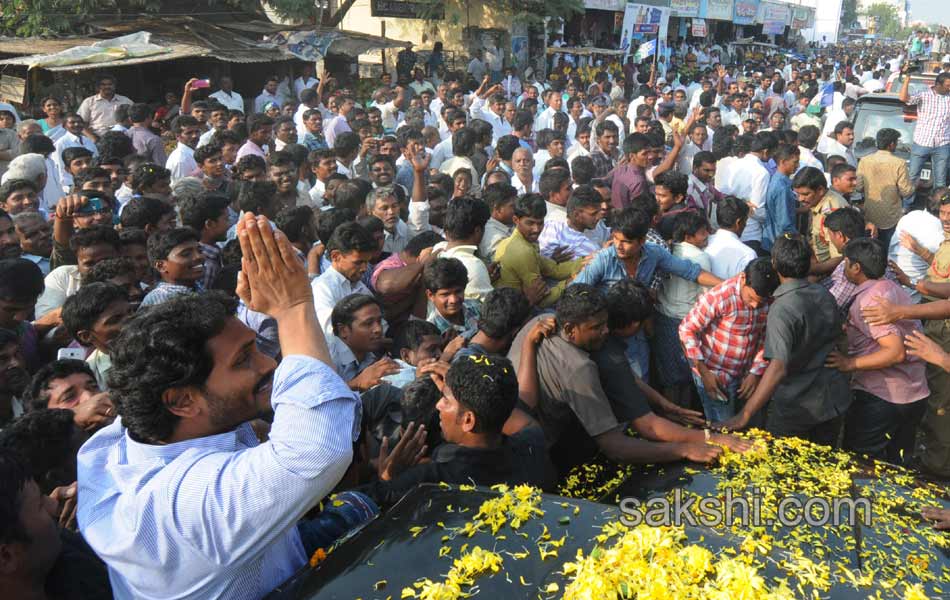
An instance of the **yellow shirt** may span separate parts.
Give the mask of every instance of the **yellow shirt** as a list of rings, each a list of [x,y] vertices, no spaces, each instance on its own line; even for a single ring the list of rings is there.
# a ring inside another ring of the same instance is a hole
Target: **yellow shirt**
[[[499,243],[496,249],[494,258],[501,268],[501,275],[494,285],[496,288],[507,287],[521,290],[539,277],[560,281],[550,289],[548,294],[538,305],[543,308],[551,306],[557,301],[570,279],[580,270],[582,263],[580,259],[561,263],[557,263],[551,259],[541,255],[538,244],[528,242],[516,228],[511,235]]]
[[[861,159],[857,167],[857,176],[865,197],[864,210],[866,220],[881,229],[892,229],[904,214],[902,199],[913,193],[914,187],[909,177],[906,162],[888,151],[880,150]]]
[[[811,210],[811,221],[810,230],[811,244],[816,257],[819,262],[823,262],[840,255],[828,239],[827,231],[824,226],[824,218],[833,211],[848,207],[849,203],[836,191],[829,189],[821,201]]]

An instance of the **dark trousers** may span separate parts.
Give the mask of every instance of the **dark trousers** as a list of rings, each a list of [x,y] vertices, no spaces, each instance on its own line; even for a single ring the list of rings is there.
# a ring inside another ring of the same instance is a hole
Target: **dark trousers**
[[[753,240],[744,242],[744,243],[755,251],[758,257],[770,257],[770,252],[764,249],[761,241]]]
[[[898,464],[909,463],[913,455],[916,430],[926,407],[926,400],[920,400],[906,404],[895,404],[862,390],[852,390],[853,400],[845,418],[844,448],[859,454],[865,454],[872,458]]]
[[[833,447],[837,445],[843,419],[842,415],[817,424],[807,425],[800,425],[788,423],[777,418],[770,412],[766,419],[765,429],[777,437],[797,437],[808,440],[817,444]]]

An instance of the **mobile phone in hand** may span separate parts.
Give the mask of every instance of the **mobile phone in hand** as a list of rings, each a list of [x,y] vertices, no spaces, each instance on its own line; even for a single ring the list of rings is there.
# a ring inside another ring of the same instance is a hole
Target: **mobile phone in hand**
[[[196,81],[192,84],[192,88],[195,89],[210,88],[210,79],[201,79]]]
[[[57,353],[57,360],[66,360],[70,359],[75,360],[85,360],[85,352],[80,348],[60,348]]]

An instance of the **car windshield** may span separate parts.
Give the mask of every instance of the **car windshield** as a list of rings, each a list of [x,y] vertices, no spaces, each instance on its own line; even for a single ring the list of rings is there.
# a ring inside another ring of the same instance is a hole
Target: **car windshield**
[[[934,84],[934,78],[921,78],[912,75],[909,87],[908,94],[912,96],[919,93],[924,92],[931,88]],[[903,76],[899,76],[892,84],[890,90],[896,93],[901,88],[903,80]]]
[[[854,147],[855,152],[859,154],[874,151],[876,147],[875,137],[878,131],[883,128],[892,128],[901,133],[896,152],[904,152],[909,153],[916,121],[915,117],[904,114],[901,106],[896,104],[887,104],[885,105],[866,105],[861,107],[856,116],[854,134],[855,138]]]

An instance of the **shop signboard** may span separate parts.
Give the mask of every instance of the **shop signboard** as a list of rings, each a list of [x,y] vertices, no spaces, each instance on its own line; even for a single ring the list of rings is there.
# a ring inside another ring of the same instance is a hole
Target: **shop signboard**
[[[734,3],[733,0],[706,0],[705,5],[705,13],[701,11],[699,15],[707,19],[731,21],[733,20]]]
[[[753,23],[757,14],[759,6],[759,0],[735,0],[734,5],[734,15],[733,20],[736,24],[743,25],[748,25]]]
[[[812,28],[814,25],[814,10],[808,7],[794,7],[792,14],[791,29],[800,30]]]
[[[781,34],[789,21],[790,13],[788,4],[780,4],[772,2],[762,2],[759,7],[756,22],[763,23],[763,34]]]
[[[700,0],[671,0],[670,5],[671,13],[673,16],[686,17],[693,17],[698,16],[699,12]]]
[[[691,25],[692,36],[702,38],[706,37],[707,33],[707,26],[704,19],[693,18]]]

